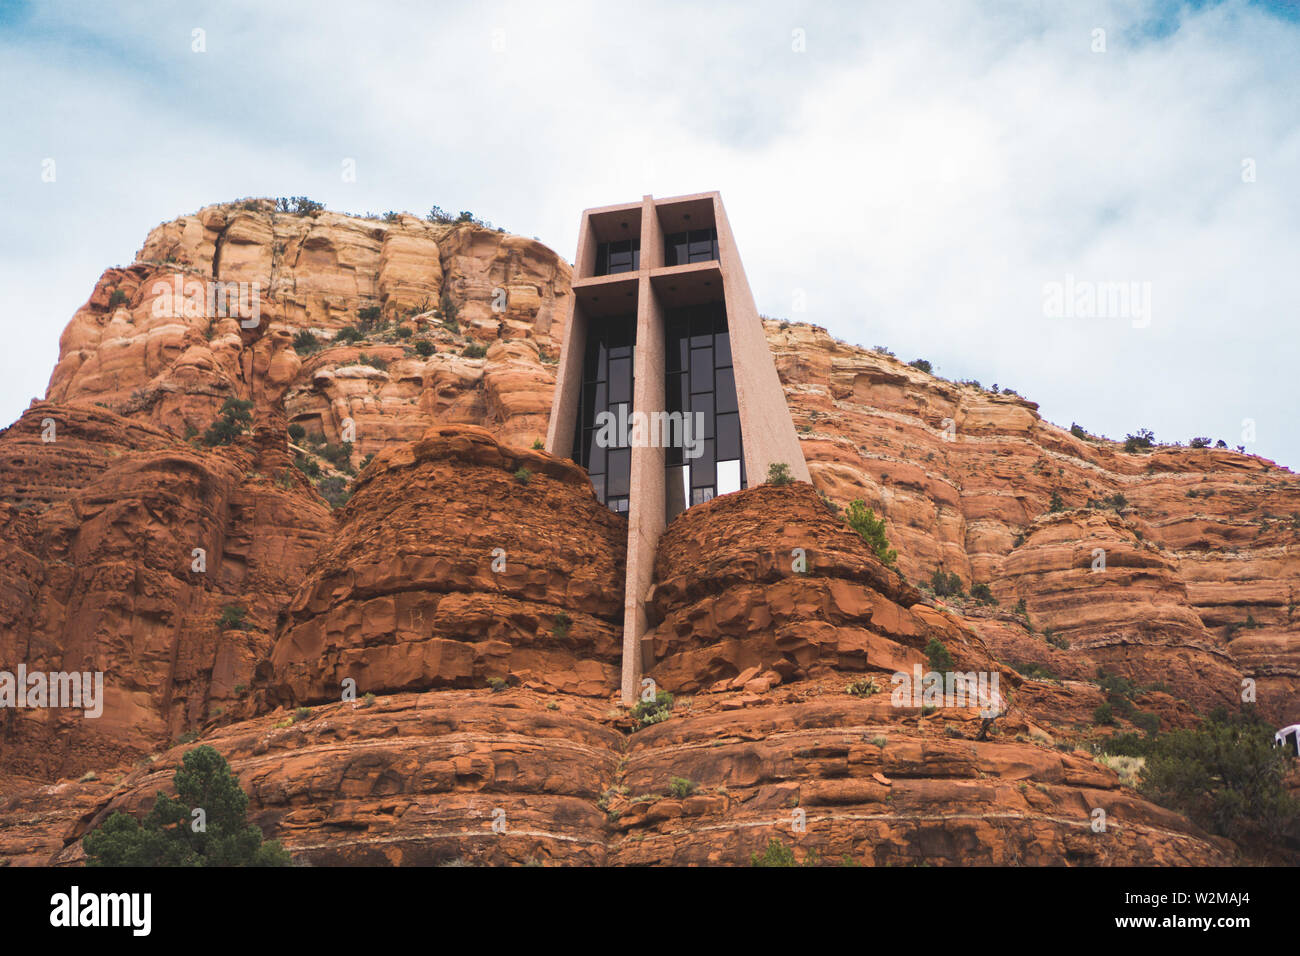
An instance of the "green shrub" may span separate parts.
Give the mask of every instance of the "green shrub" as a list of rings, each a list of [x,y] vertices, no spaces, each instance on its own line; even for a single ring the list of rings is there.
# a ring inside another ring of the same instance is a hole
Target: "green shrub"
[[[1190,441],[1190,447],[1196,449],[1211,447],[1212,440],[1208,437],[1193,437]]]
[[[972,584],[971,589],[971,597],[981,603],[995,605],[999,603],[993,594],[989,585],[981,582]]]
[[[1088,503],[1088,507],[1102,509],[1112,509],[1118,513],[1129,506],[1127,498],[1121,493],[1115,493],[1113,495],[1096,499],[1090,499]]]
[[[218,623],[220,630],[247,630],[245,621],[246,609],[238,605],[225,605],[221,612]]]
[[[149,813],[142,822],[118,810],[106,822],[86,836],[82,844],[88,866],[118,867],[201,866],[291,866],[291,859],[276,840],[264,842],[261,829],[246,822],[247,798],[224,758],[211,746],[201,746],[187,752],[173,778],[177,797],[158,792]],[[203,809],[206,825],[196,832],[194,809]]]
[[[301,454],[296,454],[294,461],[294,465],[304,474],[311,478],[317,478],[321,476],[321,467],[316,459],[307,457]]]
[[[394,333],[397,338],[402,339],[408,339],[412,337],[415,331],[408,326],[399,326]]]
[[[854,499],[845,510],[845,519],[850,528],[859,534],[875,555],[885,566],[893,567],[898,553],[890,547],[885,533],[886,527],[883,517],[878,519],[862,499]]]
[[[293,716],[293,722],[296,723],[308,719],[311,715],[311,708],[304,706],[297,708]]]
[[[470,343],[463,348],[461,354],[464,357],[475,359],[480,359],[486,356],[487,349],[484,345]]]
[[[347,479],[339,476],[322,477],[316,484],[317,490],[330,506],[332,510],[341,508],[350,500],[351,492],[349,488]]]
[[[751,866],[758,867],[798,867],[793,849],[773,836],[762,854],[756,853],[751,854]]]
[[[306,435],[306,431],[305,427],[297,423],[291,423],[288,427],[288,434],[290,439],[293,443],[298,444],[302,442]]]
[[[908,363],[908,365],[928,374],[932,374],[932,365],[927,359],[919,358]]]
[[[769,466],[766,484],[777,486],[782,486],[791,484],[794,480],[790,473],[788,464],[781,462],[772,462]]]
[[[414,344],[416,352],[421,356],[426,358],[434,354],[436,350],[434,343],[426,339],[419,339]]]
[[[386,370],[389,366],[389,362],[381,357],[369,355],[366,353],[361,353],[358,358],[359,363],[382,370]]]
[[[928,585],[938,597],[964,597],[964,589],[961,579],[953,572],[946,572],[941,568],[937,568],[932,574]]]
[[[639,722],[641,727],[645,727],[669,719],[674,703],[674,697],[670,692],[659,690],[652,700],[641,700],[632,708],[631,716]]]
[[[1076,423],[1072,423],[1070,427],[1070,433],[1075,437],[1086,440],[1088,436],[1084,429]]]
[[[937,672],[946,673],[954,670],[955,662],[943,643],[936,637],[932,637],[925,647],[924,652],[927,657],[930,669]]]
[[[443,327],[454,333],[459,333],[458,314],[458,309],[447,291],[444,290],[440,298],[440,303],[439,307],[443,317],[442,322]]]
[[[119,288],[115,288],[110,295],[108,306],[111,309],[116,309],[118,306],[127,304],[129,301],[129,297],[127,293]]]
[[[561,612],[554,616],[552,632],[553,636],[562,640],[568,637],[570,628],[572,621],[570,617],[567,613]]]
[[[281,197],[276,200],[276,211],[281,212],[287,212],[302,215],[312,215],[324,209],[323,203],[317,202],[303,196],[296,197]]]
[[[1093,716],[1093,723],[1099,725],[1112,725],[1116,722],[1113,709],[1110,703],[1103,702],[1094,709]]]
[[[1142,428],[1133,434],[1127,434],[1124,443],[1124,451],[1131,453],[1148,450],[1155,446],[1154,434],[1150,430]]]
[[[340,470],[349,470],[351,466],[351,458],[353,451],[353,446],[351,442],[343,442],[338,444],[326,443],[320,449],[320,455]]]
[[[349,325],[341,328],[336,334],[334,338],[334,343],[345,344],[352,343],[363,340],[364,336],[360,330],[354,326]]]
[[[382,309],[378,306],[361,307],[358,311],[358,328],[362,330],[367,330],[374,328],[375,324],[380,321]]]
[[[254,402],[229,397],[222,404],[218,419],[208,426],[202,437],[203,443],[209,447],[229,444],[247,432],[252,422],[251,412]]]
[[[669,793],[678,799],[684,799],[694,793],[698,786],[689,779],[681,777],[673,777],[670,783]]]
[[[1012,663],[1013,668],[1026,678],[1044,680],[1056,680],[1057,678],[1054,672],[1049,668],[1035,662],[1030,662],[1026,663]]]
[[[543,441],[540,439],[535,439],[532,445],[533,450],[544,450],[545,446]]]
[[[1051,645],[1059,649],[1068,650],[1071,646],[1070,641],[1050,628],[1046,628],[1043,632],[1044,639]]]
[[[307,330],[301,330],[295,336],[293,340],[293,346],[296,352],[300,355],[309,355],[319,350],[323,346],[318,338],[311,332]]]
[[[1065,506],[1059,492],[1054,490],[1051,495],[1049,503],[1049,513],[1057,513],[1065,510]]]
[[[1153,745],[1152,735],[1143,736],[1132,732],[1125,732],[1111,735],[1100,743],[1101,752],[1117,756],[1147,756],[1150,752]]]
[[[513,473],[514,478],[521,484],[526,485],[531,481],[532,473],[528,468],[522,466]]]
[[[1283,781],[1295,763],[1284,748],[1273,748],[1273,727],[1259,718],[1253,708],[1231,715],[1220,706],[1195,730],[1177,730],[1158,736],[1150,748],[1140,790],[1149,800],[1183,813],[1203,828],[1260,852],[1287,848],[1294,858],[1300,835],[1300,802],[1289,793]]]
[[[499,692],[506,689],[507,685],[507,681],[503,678],[499,677],[488,677],[487,682],[492,692]]]
[[[879,689],[875,682],[874,678],[863,678],[852,682],[846,688],[846,693],[853,696],[868,697],[878,693]]]

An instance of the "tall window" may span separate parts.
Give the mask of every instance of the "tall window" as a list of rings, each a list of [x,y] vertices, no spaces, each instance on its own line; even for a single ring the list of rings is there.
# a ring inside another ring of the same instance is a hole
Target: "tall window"
[[[631,449],[627,442],[629,436],[622,427],[632,412],[633,386],[633,357],[637,316],[631,315],[591,320],[588,330],[574,442],[577,462],[587,469],[599,500],[615,512],[627,513],[630,488]],[[601,429],[602,413],[610,413],[619,427]]]
[[[665,240],[665,266],[718,260],[717,228],[711,228],[693,230],[668,235]]]
[[[595,275],[605,275],[639,270],[640,238],[598,243],[595,271]]]
[[[666,448],[667,516],[669,520],[692,505],[746,487],[739,414],[725,308],[721,302],[670,310],[667,315],[666,411],[686,414],[691,422],[693,448],[679,446]],[[697,421],[703,430],[695,431]]]

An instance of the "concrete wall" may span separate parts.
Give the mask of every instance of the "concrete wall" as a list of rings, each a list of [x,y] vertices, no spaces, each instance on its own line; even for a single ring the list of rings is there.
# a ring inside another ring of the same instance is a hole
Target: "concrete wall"
[[[808,483],[811,479],[792,420],[733,235],[719,196],[714,193],[715,222],[718,234],[719,256],[725,293],[748,484],[754,486],[765,482],[771,463],[783,462],[788,465],[793,478]]]
[[[546,445],[549,453],[566,457],[574,456],[573,439],[589,318],[580,299],[583,288],[636,279],[637,340],[634,355],[633,409],[648,414],[665,409],[665,307],[655,291],[652,273],[682,283],[712,270],[699,264],[663,269],[663,232],[656,206],[692,202],[706,210],[711,205],[718,238],[722,292],[726,303],[748,484],[752,486],[765,482],[770,463],[785,462],[795,480],[811,480],[720,196],[715,192],[656,201],[648,195],[640,202],[585,210],[580,226],[572,293],[567,304],[567,333],[562,349]],[[666,526],[665,451],[642,444],[632,448],[621,692],[623,702],[629,706],[637,700],[644,666],[642,639],[648,628],[645,603],[652,585],[655,551]],[[640,212],[640,270],[605,279],[593,276],[597,238],[593,217],[604,231],[621,221],[615,214]],[[709,226],[693,214],[691,227]]]

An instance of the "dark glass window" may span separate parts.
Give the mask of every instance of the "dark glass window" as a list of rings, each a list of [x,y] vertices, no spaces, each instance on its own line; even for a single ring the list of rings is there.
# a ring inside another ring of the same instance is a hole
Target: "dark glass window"
[[[712,303],[669,310],[665,323],[667,338],[666,408],[670,412],[680,411],[691,415],[691,447],[666,449],[667,510],[669,520],[690,506],[746,486],[743,462],[743,448],[724,304]],[[695,415],[704,419],[698,425]]]
[[[625,239],[616,241],[598,243],[594,275],[598,276],[639,270],[639,239]]]
[[[671,234],[665,237],[665,265],[669,266],[718,260],[717,228],[706,228]]]
[[[589,323],[575,433],[576,461],[587,469],[598,498],[616,512],[627,513],[630,482],[630,434],[625,434],[620,426],[631,414],[633,390],[633,357],[636,323],[635,314],[617,317],[594,319]],[[614,427],[601,427],[610,421]]]

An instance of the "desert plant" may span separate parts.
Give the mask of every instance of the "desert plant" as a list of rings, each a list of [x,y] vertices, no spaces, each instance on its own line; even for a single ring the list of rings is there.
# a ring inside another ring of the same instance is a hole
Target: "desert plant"
[[[673,777],[670,783],[669,789],[669,793],[678,799],[683,799],[691,795],[697,789],[697,785],[689,779],[681,777]]]
[[[422,357],[428,357],[434,354],[436,350],[435,344],[427,339],[419,339],[414,343],[414,347],[417,353]]]
[[[766,484],[781,486],[791,484],[794,480],[790,473],[788,464],[781,462],[772,462],[769,466]]]
[[[293,346],[296,352],[301,355],[309,355],[319,350],[322,346],[318,338],[310,330],[300,330],[295,336],[293,340]]]
[[[932,365],[927,359],[919,358],[908,363],[908,365],[928,374],[932,374]]]
[[[297,423],[291,423],[288,427],[288,435],[291,441],[297,444],[302,442],[306,435],[306,431],[305,427]]]
[[[874,678],[863,678],[852,682],[846,688],[846,693],[853,696],[868,697],[878,693],[879,689],[875,682]]]
[[[955,666],[954,660],[942,642],[936,637],[932,637],[924,649],[931,670],[943,673],[952,671]]]
[[[659,690],[651,700],[641,700],[632,708],[631,715],[643,727],[667,720],[671,715],[674,703],[674,697],[669,691]]]
[[[524,485],[528,485],[532,477],[532,473],[528,468],[521,466],[512,474],[516,481]]]
[[[332,509],[337,509],[342,507],[350,500],[351,492],[349,488],[347,479],[339,476],[331,476],[320,479],[316,484],[317,490],[328,503]]]
[[[1288,847],[1294,856],[1300,837],[1300,802],[1288,792],[1284,780],[1295,762],[1284,749],[1273,747],[1273,726],[1261,719],[1252,707],[1232,715],[1220,706],[1197,729],[1172,731],[1156,738],[1149,750],[1140,790],[1147,799],[1186,814],[1194,822],[1217,834],[1262,851]]]
[[[219,618],[218,625],[221,630],[245,630],[246,609],[238,605],[227,605],[222,608]]]
[[[897,557],[897,551],[890,548],[885,532],[885,521],[883,517],[877,519],[874,513],[862,499],[854,499],[845,509],[845,519],[850,528],[859,534],[875,555],[884,565],[892,567]]]
[[[486,356],[487,349],[484,345],[477,344],[472,343],[465,346],[460,354],[464,357],[472,359],[480,359]]]
[[[246,822],[248,799],[224,758],[211,746],[200,746],[187,752],[173,778],[177,798],[157,792],[151,811],[142,821],[116,810],[103,825],[87,835],[82,843],[88,866],[291,866],[291,859],[277,841],[264,842],[261,829]],[[204,827],[194,828],[195,809],[203,810]]]
[[[930,587],[938,597],[964,597],[964,589],[961,579],[953,572],[946,572],[941,568],[937,568],[932,574],[929,583]]]
[[[758,867],[794,867],[798,866],[793,849],[775,837],[771,837],[762,855],[756,852],[751,855],[751,866]]]
[[[1124,451],[1132,453],[1151,449],[1155,444],[1154,434],[1148,429],[1141,428],[1135,433],[1127,434],[1124,443]]]
[[[251,412],[254,402],[228,397],[223,403],[219,413],[220,417],[208,426],[202,437],[203,443],[209,447],[214,447],[228,444],[246,433],[252,422]]]

